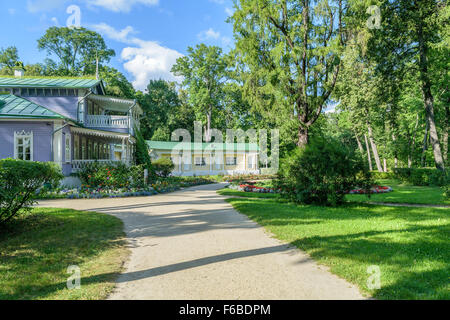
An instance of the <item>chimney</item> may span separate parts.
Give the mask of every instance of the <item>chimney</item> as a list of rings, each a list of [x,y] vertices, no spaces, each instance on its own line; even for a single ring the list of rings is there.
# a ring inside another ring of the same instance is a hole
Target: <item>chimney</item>
[[[23,77],[24,75],[25,70],[23,69],[15,69],[14,72],[14,76],[17,77]]]
[[[23,77],[25,73],[25,69],[23,63],[18,61],[19,62],[16,62],[14,70],[14,76],[17,77]]]

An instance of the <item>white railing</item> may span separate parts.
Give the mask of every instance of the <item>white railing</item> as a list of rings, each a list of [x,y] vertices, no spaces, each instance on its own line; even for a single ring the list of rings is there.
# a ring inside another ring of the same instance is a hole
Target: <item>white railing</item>
[[[125,116],[116,116],[94,115],[88,115],[86,118],[86,126],[90,127],[99,128],[114,128],[121,129],[125,128],[125,129],[129,127],[129,117]]]
[[[88,164],[95,163],[95,162],[100,163],[113,163],[122,162],[128,164],[129,164],[129,161],[127,160],[83,160],[72,160],[72,172],[77,172],[81,169]]]

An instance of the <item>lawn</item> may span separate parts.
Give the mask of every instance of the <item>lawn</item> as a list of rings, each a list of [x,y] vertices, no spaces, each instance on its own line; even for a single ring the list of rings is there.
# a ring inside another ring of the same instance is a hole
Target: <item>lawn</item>
[[[450,205],[450,200],[445,200],[443,196],[443,189],[439,187],[421,187],[402,184],[395,180],[381,180],[377,182],[383,186],[389,186],[393,188],[393,192],[385,194],[375,194],[371,196],[370,200],[364,195],[347,195],[347,201],[364,202],[370,201],[373,202],[402,203],[421,204]]]
[[[227,200],[239,211],[266,228],[277,238],[290,243],[307,252],[319,263],[328,266],[332,272],[359,286],[362,292],[378,299],[450,299],[449,265],[450,257],[450,244],[448,240],[450,232],[449,210],[442,208],[421,208],[389,207],[364,204],[351,204],[338,208],[311,206],[300,206],[271,199],[264,199],[240,197]],[[368,274],[366,269],[372,265],[378,265],[381,270],[381,290],[372,290],[367,287]],[[218,193],[227,194],[223,190]]]
[[[64,300],[87,299],[105,299],[114,287],[114,281],[123,268],[123,263],[127,258],[129,253],[125,246],[122,222],[117,218],[103,214],[62,209],[36,209],[30,213],[17,218],[12,224],[0,231],[0,299],[15,299],[26,300],[37,299]],[[78,265],[81,270],[81,289],[67,290],[67,280],[70,276],[67,272],[67,268],[72,265]]]

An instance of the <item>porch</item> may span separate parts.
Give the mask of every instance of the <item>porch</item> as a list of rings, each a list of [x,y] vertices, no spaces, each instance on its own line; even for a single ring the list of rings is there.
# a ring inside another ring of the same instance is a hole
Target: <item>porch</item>
[[[130,165],[133,163],[133,158],[135,143],[134,139],[131,135],[81,128],[72,128],[73,142],[73,157],[71,162],[72,168],[72,172],[75,173],[88,164],[96,162],[101,163],[121,162]]]

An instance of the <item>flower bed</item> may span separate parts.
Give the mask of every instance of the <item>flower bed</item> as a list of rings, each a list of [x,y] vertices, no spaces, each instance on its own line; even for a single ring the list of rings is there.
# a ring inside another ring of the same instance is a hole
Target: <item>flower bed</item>
[[[258,186],[247,184],[249,185],[232,185],[228,188],[235,190],[247,192],[262,193],[276,193],[275,189],[271,188],[260,187]]]
[[[51,190],[45,189],[40,190],[38,194],[38,198],[43,199],[91,199],[114,198],[137,197],[150,196],[158,194],[173,192],[183,188],[212,183],[210,180],[200,178],[182,179],[173,179],[170,178],[162,181],[158,181],[146,187],[141,188],[135,187],[109,188],[111,187],[98,187],[94,188],[89,185],[84,185],[80,188],[74,188],[70,189],[66,188],[60,188]]]
[[[230,189],[247,192],[262,193],[279,193],[280,191],[273,188],[263,187],[258,186],[251,184],[242,184],[238,185],[230,185],[229,188]],[[394,190],[390,187],[382,186],[374,186],[371,190],[370,194],[375,194],[388,193],[393,191]],[[366,191],[362,189],[356,189],[349,191],[348,194],[366,194]]]
[[[373,194],[377,194],[393,192],[393,190],[391,187],[381,186],[375,186],[371,189],[370,193]],[[349,192],[349,194],[364,194],[368,193],[364,190],[360,189],[354,189]]]

